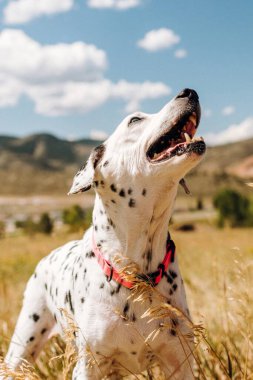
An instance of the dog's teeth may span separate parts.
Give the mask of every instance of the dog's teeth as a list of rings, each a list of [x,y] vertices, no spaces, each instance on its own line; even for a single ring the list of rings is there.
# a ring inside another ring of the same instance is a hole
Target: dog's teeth
[[[186,142],[191,142],[192,141],[191,138],[188,133],[184,133],[185,138]]]
[[[197,137],[193,138],[192,142],[203,141],[204,141],[203,137]]]

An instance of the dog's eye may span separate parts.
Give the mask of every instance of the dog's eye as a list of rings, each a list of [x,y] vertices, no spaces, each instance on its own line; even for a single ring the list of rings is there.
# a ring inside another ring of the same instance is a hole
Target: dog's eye
[[[128,125],[130,125],[137,122],[142,120],[142,118],[138,117],[134,116],[136,117],[132,117],[129,122]]]

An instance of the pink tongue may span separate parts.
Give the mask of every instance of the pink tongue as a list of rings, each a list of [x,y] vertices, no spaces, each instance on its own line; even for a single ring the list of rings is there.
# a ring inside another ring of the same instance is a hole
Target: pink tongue
[[[195,134],[196,130],[196,129],[194,124],[189,120],[184,127],[181,133],[181,137],[179,140],[175,141],[172,142],[169,148],[163,151],[154,161],[159,160],[160,160],[169,154],[173,149],[175,147],[178,145],[184,145],[186,142],[185,138],[184,133],[187,133],[192,139]]]

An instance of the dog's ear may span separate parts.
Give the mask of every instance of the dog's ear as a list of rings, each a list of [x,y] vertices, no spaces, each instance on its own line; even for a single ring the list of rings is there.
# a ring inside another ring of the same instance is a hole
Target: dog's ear
[[[73,183],[69,192],[68,195],[86,191],[90,189],[93,184],[94,178],[95,170],[99,162],[102,158],[105,150],[105,148],[104,144],[101,144],[92,151],[88,160],[84,166],[78,171],[74,178]]]

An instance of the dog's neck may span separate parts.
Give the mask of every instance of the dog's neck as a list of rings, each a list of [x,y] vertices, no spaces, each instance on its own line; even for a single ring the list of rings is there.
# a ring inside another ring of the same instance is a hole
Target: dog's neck
[[[166,241],[168,232],[168,225],[173,209],[178,185],[173,183],[158,194],[145,194],[135,200],[134,204],[130,207],[129,205],[130,199],[121,200],[118,196],[117,203],[113,203],[111,199],[107,198],[103,199],[97,194],[96,197],[93,215],[93,231],[95,240],[105,258],[111,262],[113,266],[119,269],[125,266],[126,262],[124,258],[128,258],[133,262],[138,264],[142,272],[147,273],[156,270],[158,265],[162,261],[165,254]],[[121,257],[123,260],[116,260]]]

